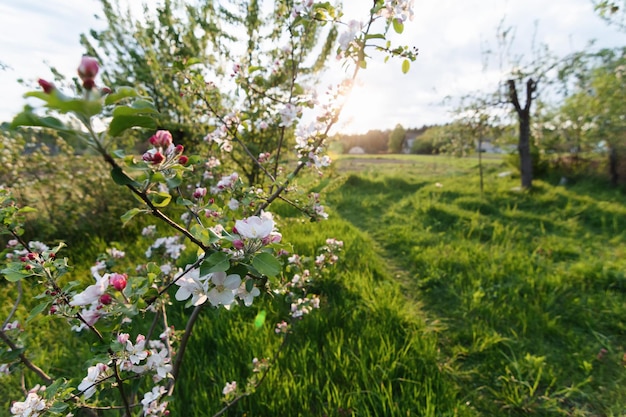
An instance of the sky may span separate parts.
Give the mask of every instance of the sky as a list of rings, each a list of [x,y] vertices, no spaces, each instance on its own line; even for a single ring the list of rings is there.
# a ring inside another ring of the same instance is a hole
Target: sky
[[[398,123],[408,128],[431,124],[444,123],[450,120],[450,104],[443,104],[447,96],[456,97],[482,89],[493,90],[501,77],[496,59],[491,59],[485,69],[485,50],[497,48],[496,29],[501,22],[515,30],[515,40],[511,49],[512,54],[531,58],[531,41],[548,45],[552,52],[560,56],[588,48],[590,40],[595,40],[594,48],[626,46],[626,34],[608,26],[594,14],[592,0],[414,0],[415,19],[406,24],[404,33],[394,40],[419,49],[419,55],[408,74],[402,74],[400,60],[383,63],[380,59],[368,62],[368,68],[360,73],[357,84],[348,100],[341,119],[341,130],[352,133],[363,133],[371,129],[391,129]],[[0,0],[0,63],[9,67],[0,71],[0,121],[9,121],[26,103],[23,93],[35,87],[37,78],[51,78],[50,65],[67,75],[73,75],[84,51],[79,44],[80,35],[92,29],[102,29],[106,23],[95,17],[102,11],[98,0]],[[365,17],[370,0],[344,0],[347,17],[361,19]],[[141,4],[140,0],[131,0],[136,8]]]

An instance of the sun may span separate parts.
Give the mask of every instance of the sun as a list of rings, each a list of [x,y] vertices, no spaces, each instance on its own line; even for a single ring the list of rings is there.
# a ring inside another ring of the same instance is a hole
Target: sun
[[[353,88],[343,108],[339,118],[337,129],[338,132],[350,134],[363,133],[375,129],[382,129],[382,110],[381,106],[384,102],[384,97],[373,89],[366,86],[357,84]]]

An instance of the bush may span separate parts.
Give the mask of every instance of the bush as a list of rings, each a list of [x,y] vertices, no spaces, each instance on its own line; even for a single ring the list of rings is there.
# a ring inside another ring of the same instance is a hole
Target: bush
[[[537,147],[531,145],[531,154],[532,162],[533,178],[542,178],[546,176],[549,172],[549,163]],[[520,159],[519,154],[516,149],[514,152],[509,153],[506,159],[507,164],[512,168],[516,170],[516,172],[520,173]]]

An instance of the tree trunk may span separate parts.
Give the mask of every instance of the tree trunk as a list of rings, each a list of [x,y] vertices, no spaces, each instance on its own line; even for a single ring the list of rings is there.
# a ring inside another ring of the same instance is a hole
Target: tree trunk
[[[609,146],[609,171],[611,184],[614,186],[618,185],[619,178],[618,165],[618,159],[617,150],[615,146]]]
[[[518,150],[520,158],[521,184],[522,188],[526,189],[530,189],[532,185],[533,174],[532,169],[532,157],[530,149],[530,116],[527,112],[519,116],[519,137]]]
[[[532,156],[530,150],[530,110],[534,93],[537,87],[537,83],[532,79],[528,79],[526,83],[526,102],[523,108],[519,102],[515,80],[508,80],[509,98],[515,109],[518,117],[519,125],[519,134],[518,149],[520,160],[521,184],[522,188],[529,189],[532,187],[533,172],[532,171]]]

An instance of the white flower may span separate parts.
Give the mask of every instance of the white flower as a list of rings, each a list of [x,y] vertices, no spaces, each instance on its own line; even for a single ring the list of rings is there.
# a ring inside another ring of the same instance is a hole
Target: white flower
[[[109,255],[114,258],[124,258],[125,256],[125,252],[117,249],[115,248],[110,248],[106,250]]]
[[[175,284],[180,287],[175,295],[176,300],[181,301],[186,300],[191,296],[193,305],[196,306],[200,305],[206,302],[208,289],[208,276],[202,277],[199,276],[199,269],[195,268],[188,272],[186,275],[176,278]]]
[[[156,233],[156,225],[149,225],[142,229],[142,233],[141,231],[142,236],[147,236],[145,237],[152,236]]]
[[[232,210],[234,211],[238,209],[240,204],[236,199],[232,198],[231,198],[228,204],[228,207]]]
[[[9,375],[10,373],[10,368],[9,364],[0,364],[0,376]]]
[[[222,391],[225,396],[235,392],[237,388],[237,384],[236,381],[231,381],[233,382],[226,383],[226,384]]]
[[[226,272],[216,272],[211,274],[211,281],[215,286],[208,292],[208,299],[212,305],[216,307],[223,304],[225,308],[229,309],[231,304],[234,302],[235,292],[241,283],[241,277],[236,274],[226,275]]]
[[[293,123],[297,116],[300,108],[291,103],[287,103],[283,109],[279,112],[280,118],[281,116],[281,121],[279,125],[281,127],[290,127]]]
[[[244,302],[245,306],[251,306],[253,302],[254,298],[260,295],[260,289],[255,286],[248,292],[246,288],[246,282],[249,280],[245,280],[238,289],[236,294],[238,298],[239,298]]]
[[[252,216],[242,220],[236,220],[235,227],[237,232],[241,237],[251,239],[262,239],[270,235],[274,228],[274,221],[269,217]]]
[[[130,354],[129,359],[132,364],[138,364],[147,357],[149,352],[145,348],[145,338],[140,335],[137,338],[135,345],[129,339],[126,343],[126,351]]]
[[[49,250],[49,247],[43,243],[38,241],[32,241],[28,243],[28,246],[31,250],[33,252],[41,253]]]
[[[91,397],[96,391],[96,384],[100,378],[100,376],[104,373],[109,369],[107,365],[102,363],[99,363],[95,365],[88,368],[87,376],[80,383],[77,388],[78,390],[83,392],[84,398],[87,399]]]
[[[31,391],[23,402],[14,402],[12,406],[10,411],[14,416],[27,417],[35,417],[39,416],[41,411],[45,409],[46,405],[43,399],[36,393]]]
[[[167,237],[159,238],[149,247],[145,254],[148,258],[152,256],[152,250],[157,248],[164,247],[165,251],[165,254],[169,256],[173,259],[178,259],[181,253],[185,248],[185,245],[181,243],[178,243],[180,236],[173,236]]]
[[[5,331],[9,331],[14,329],[18,329],[19,327],[19,322],[16,320],[12,322],[6,324],[3,330]]]
[[[338,40],[339,44],[339,48],[343,51],[346,51],[351,42],[354,40],[357,34],[362,28],[362,23],[355,20],[351,20],[348,25],[348,31],[342,33]]]
[[[171,360],[168,353],[167,349],[162,349],[159,351],[155,350],[151,350],[151,354],[148,357],[146,363],[147,368],[156,372],[155,380],[159,381],[167,377],[167,376],[172,369],[172,365],[170,363]]]
[[[96,284],[91,285],[87,287],[84,291],[75,295],[72,299],[69,304],[73,306],[84,306],[93,304],[98,302],[100,296],[104,294],[109,284],[109,274],[105,274],[104,276],[100,277],[96,271],[93,276],[98,276]],[[91,272],[93,272],[95,267],[93,267]]]
[[[151,391],[144,394],[144,398],[141,400],[142,406],[143,404],[144,415],[148,416],[151,415],[159,415],[160,413],[165,411],[166,403],[159,405],[158,401],[162,395],[166,392],[165,388],[162,386],[155,386]]]

